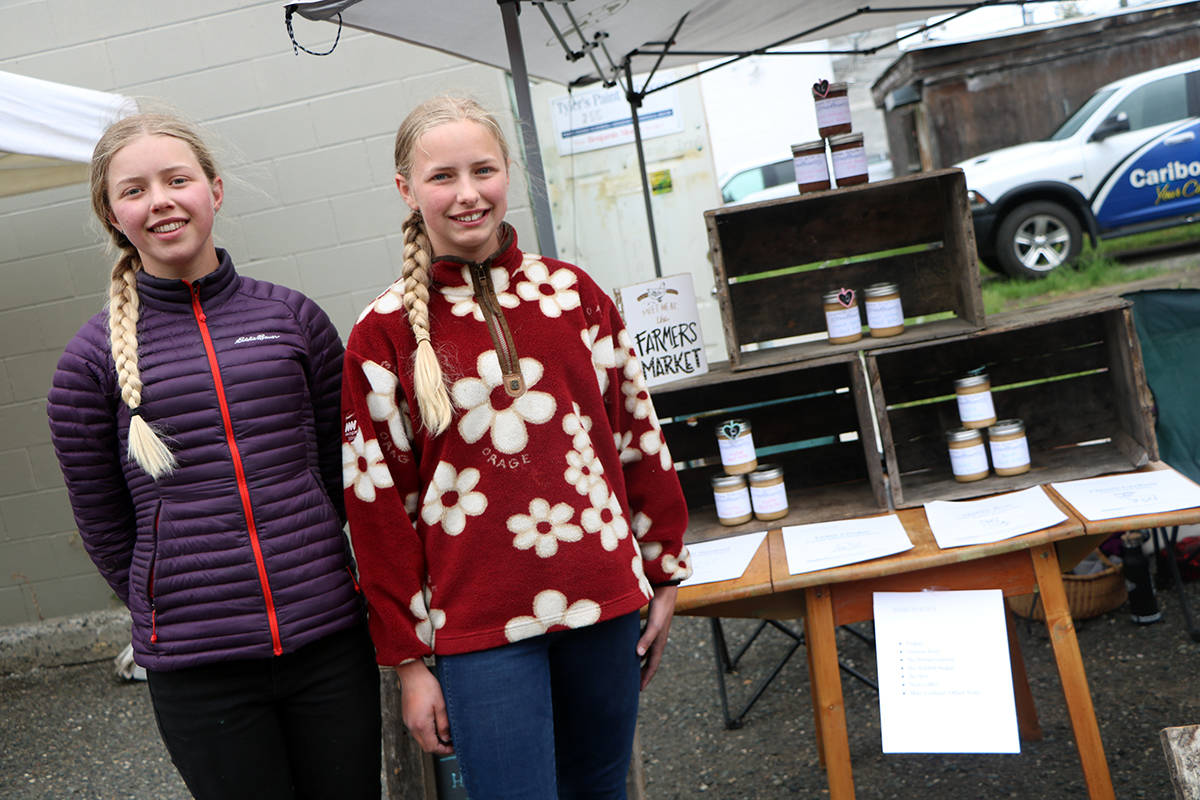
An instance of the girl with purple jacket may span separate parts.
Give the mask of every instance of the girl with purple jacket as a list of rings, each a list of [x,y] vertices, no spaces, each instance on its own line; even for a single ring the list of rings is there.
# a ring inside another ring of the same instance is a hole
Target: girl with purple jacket
[[[55,372],[48,407],[52,436],[82,541],[101,573],[131,613],[135,660],[146,669],[156,720],[172,758],[195,798],[380,798],[380,722],[378,677],[343,525],[339,403],[343,348],[333,325],[317,305],[297,291],[239,276],[228,253],[214,247],[212,228],[224,191],[211,155],[193,128],[170,116],[139,114],[112,124],[96,146],[91,169],[92,206],[117,251],[107,309],[90,319],[68,345]]]

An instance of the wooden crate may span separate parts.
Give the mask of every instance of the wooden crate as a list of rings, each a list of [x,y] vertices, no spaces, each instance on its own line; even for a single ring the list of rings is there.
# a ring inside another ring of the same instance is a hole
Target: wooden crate
[[[705,215],[716,286],[730,362],[736,370],[949,336],[984,327],[973,226],[966,200],[965,180],[960,169],[936,171],[887,181],[708,211]],[[885,280],[898,283],[907,324],[904,334],[876,340],[867,335],[857,342],[833,346],[827,342],[822,296],[828,290],[847,286],[859,292],[864,324],[866,319],[860,291],[868,285]],[[830,266],[813,266],[848,258],[857,260]],[[916,317],[944,315],[933,321],[917,322]],[[796,336],[807,340],[788,344]]]
[[[689,542],[801,523],[873,514],[887,508],[887,496],[862,367],[856,353],[796,364],[733,372],[727,362],[713,365],[708,374],[653,389],[654,402],[686,496],[690,513]],[[786,518],[768,522],[752,521],[740,526],[723,526],[717,520],[710,480],[723,472],[715,430],[718,424],[733,417],[750,420],[759,462],[782,465],[791,511]]]
[[[946,340],[874,351],[865,358],[894,503],[897,508],[916,506],[932,500],[957,499],[1014,490],[1053,481],[1077,479],[1138,468],[1157,456],[1151,400],[1128,302],[1116,297],[1093,302],[1045,306],[1026,312],[993,316],[989,329]],[[1024,420],[1033,468],[1026,474],[961,483],[953,480],[944,431],[960,426],[953,381],[980,366],[989,373],[997,416]]]

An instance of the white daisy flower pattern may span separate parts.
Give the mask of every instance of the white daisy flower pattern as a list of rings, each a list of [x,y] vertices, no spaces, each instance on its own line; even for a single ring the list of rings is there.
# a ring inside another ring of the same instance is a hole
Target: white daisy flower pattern
[[[632,339],[623,327],[617,334],[617,343],[614,349],[614,358],[615,366],[621,370],[625,378],[630,380],[641,378],[642,374],[640,358]]]
[[[684,579],[690,576],[691,569],[688,563],[690,559],[690,553],[684,545],[678,557],[668,554],[664,554],[662,544],[653,540],[652,542],[643,542],[640,546],[642,561],[653,562],[661,557],[660,565],[663,571],[667,575],[669,580]]]
[[[625,397],[625,408],[636,420],[649,419],[653,413],[653,405],[648,391],[643,381],[639,380],[624,380],[621,386],[621,390]]]
[[[558,318],[564,311],[580,308],[580,299],[578,291],[573,288],[577,282],[576,276],[567,268],[560,268],[551,273],[542,261],[526,257],[522,265],[521,271],[526,279],[517,283],[515,289],[521,299],[528,302],[538,302],[540,308],[545,317]]]
[[[441,461],[436,468],[431,481],[426,491],[425,500],[421,510],[421,519],[430,526],[440,523],[444,532],[454,537],[464,531],[467,516],[480,516],[487,508],[487,499],[485,495],[474,490],[480,479],[480,471],[474,468],[467,468],[458,473],[450,463]]]
[[[637,578],[639,586],[644,596],[649,599],[653,596],[653,589],[649,581],[645,575],[643,561],[640,553],[635,553],[631,565],[633,574]]]
[[[539,592],[535,597],[533,603],[533,616],[521,616],[510,619],[505,627],[505,633],[509,643],[544,634],[555,627],[562,626],[574,629],[593,624],[599,620],[601,612],[600,605],[591,599],[580,599],[568,606],[566,595],[556,590],[549,589]]]
[[[609,494],[602,463],[596,456],[593,447],[586,445],[580,450],[572,449],[566,453],[567,467],[564,474],[566,481],[581,495],[587,496],[593,505],[601,505],[606,501]]]
[[[636,538],[640,541],[649,531],[652,526],[652,521],[650,517],[643,512],[638,511],[635,515],[631,526]]]
[[[365,307],[358,317],[357,322],[361,322],[373,311],[380,314],[390,314],[403,308],[404,281],[402,277],[392,284],[373,301]]]
[[[640,449],[633,445],[633,433],[629,431],[621,433],[614,433],[614,443],[619,455],[620,461],[624,464],[639,460],[643,457]]]
[[[407,452],[411,450],[410,442],[412,437],[411,423],[396,401],[399,382],[397,376],[376,362],[368,360],[363,362],[362,370],[371,388],[365,399],[372,420],[378,422],[386,422],[391,440],[400,451]]]
[[[343,485],[345,489],[353,488],[356,497],[364,502],[375,502],[377,488],[389,488],[393,486],[393,479],[383,459],[383,453],[376,439],[364,440],[361,430],[358,430],[352,442],[342,442]]]
[[[629,526],[623,514],[618,500],[615,495],[609,495],[602,507],[593,507],[584,510],[581,515],[581,523],[583,528],[587,533],[600,535],[602,547],[607,551],[612,551],[616,549],[620,540],[625,539],[629,534]]]
[[[415,635],[432,649],[435,643],[436,631],[444,626],[446,619],[444,610],[431,608],[431,590],[426,586],[411,598],[409,610],[418,621],[415,627]]]
[[[451,313],[457,316],[473,316],[476,321],[484,322],[483,312],[474,293],[474,287],[469,267],[463,266],[461,270],[463,285],[449,286],[439,286],[438,290],[451,306]],[[516,295],[509,291],[510,279],[507,271],[500,267],[491,267],[489,271],[495,295],[502,308],[513,309],[519,306],[520,300]]]
[[[590,431],[592,427],[592,419],[582,414],[579,405],[573,402],[571,412],[563,417],[563,431],[572,436],[573,447],[578,450],[591,445]]]
[[[602,395],[607,392],[609,383],[609,370],[618,366],[611,336],[599,337],[599,325],[594,325],[580,332],[585,345],[591,354],[592,363],[595,371],[600,391]]]
[[[660,464],[663,471],[670,471],[673,467],[673,462],[664,438],[660,428],[656,424],[652,429],[642,434],[639,441],[640,449],[648,456],[658,455]]]
[[[479,377],[462,378],[453,384],[451,394],[457,405],[466,411],[458,422],[459,433],[467,443],[474,444],[490,431],[492,444],[496,450],[510,455],[521,452],[528,444],[527,424],[544,424],[554,417],[556,402],[552,394],[532,390],[545,373],[541,362],[529,357],[520,358],[519,367],[528,390],[519,397],[514,398],[508,395],[502,385],[502,373],[495,350],[488,350],[479,355],[476,366]]]
[[[513,545],[516,549],[525,550],[532,548],[540,558],[549,558],[557,554],[559,542],[576,542],[582,540],[583,532],[579,526],[572,523],[575,511],[568,503],[559,503],[552,506],[544,498],[536,498],[530,502],[529,514],[515,514],[507,520],[506,525],[509,531],[514,534]]]

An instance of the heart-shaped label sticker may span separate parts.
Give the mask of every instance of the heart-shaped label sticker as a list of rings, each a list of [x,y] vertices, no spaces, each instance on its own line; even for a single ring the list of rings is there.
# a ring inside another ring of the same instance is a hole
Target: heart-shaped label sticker
[[[838,293],[837,298],[839,304],[846,308],[850,308],[853,304],[855,299],[855,293],[853,289],[841,288]]]
[[[830,82],[826,79],[823,79],[814,83],[812,88],[813,94],[815,98],[824,98],[828,95]]]
[[[733,421],[725,422],[721,427],[721,431],[727,439],[732,440],[738,438],[742,429],[741,425],[737,422]]]

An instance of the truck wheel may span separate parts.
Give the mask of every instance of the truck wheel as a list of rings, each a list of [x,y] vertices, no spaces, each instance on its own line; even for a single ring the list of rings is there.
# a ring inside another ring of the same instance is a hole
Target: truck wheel
[[[1043,278],[1051,271],[1076,259],[1082,249],[1082,236],[1080,223],[1068,209],[1057,203],[1049,201],[1035,201],[1020,205],[1003,219],[997,230],[996,257],[1004,271],[1013,277],[1032,279]]]

